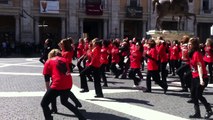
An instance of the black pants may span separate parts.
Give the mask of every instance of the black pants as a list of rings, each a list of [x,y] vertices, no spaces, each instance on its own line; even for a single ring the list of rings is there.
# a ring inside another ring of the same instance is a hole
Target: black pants
[[[178,69],[180,65],[179,66],[180,62],[179,64],[178,60],[170,60],[171,64],[171,66],[172,74],[175,75],[175,69]]]
[[[204,79],[205,85],[203,86],[200,85],[200,79],[198,78],[194,78],[192,79],[191,92],[191,96],[194,102],[195,107],[196,106],[199,106],[199,104],[198,100],[200,100],[205,107],[207,108],[209,104],[206,99],[203,95],[203,92],[208,83],[208,78]]]
[[[129,78],[133,79],[134,83],[134,85],[139,85],[139,83],[143,78],[142,74],[141,73],[140,68],[131,68],[129,72]],[[136,74],[138,74],[140,78],[136,77]]]
[[[105,85],[107,85],[107,81],[105,73],[106,69],[108,64],[102,64],[100,70],[101,77]]]
[[[178,68],[176,72],[178,75],[180,79],[182,89],[187,89],[187,86],[190,86],[188,85],[187,84],[187,79],[184,79],[184,76],[189,74],[186,74],[190,71],[190,67],[189,64],[185,63],[181,63],[183,64]]]
[[[100,72],[100,68],[98,68],[91,66],[86,67],[84,70],[83,69],[80,73],[80,76],[85,76],[85,75],[89,73],[87,72],[92,72],[92,74],[94,78],[94,84],[96,95],[98,95],[102,96],[103,95],[102,90],[101,83]],[[86,83],[85,81],[87,80],[83,80],[82,82],[86,85],[83,85],[84,87],[88,89],[87,81]]]
[[[213,63],[211,62],[205,62],[205,65],[208,65],[208,71],[210,75],[210,78],[209,76],[210,80],[211,84],[213,81],[212,71],[212,67]]]
[[[163,83],[167,85],[167,78],[166,80],[167,76],[168,73],[166,69],[167,63],[168,62],[163,62],[161,63],[160,64],[161,77],[163,82]]]
[[[48,89],[44,96],[43,97],[43,98],[41,102],[41,107],[42,107],[45,118],[47,120],[51,119],[52,115],[51,117],[51,112],[49,106],[49,105],[52,101],[56,99],[57,96],[60,96],[61,104],[68,108],[70,110],[80,119],[85,120],[84,116],[80,113],[80,111],[76,108],[69,102],[68,101],[70,90],[71,89],[63,90],[56,90],[49,88],[51,89]]]
[[[116,66],[117,63],[112,63],[110,67],[110,68],[112,72],[115,76],[116,77],[118,77],[119,76],[121,72]]]
[[[158,72],[158,70],[154,70],[152,71],[148,70],[147,73],[147,77],[146,82],[147,90],[151,92],[151,78],[161,87],[164,89],[166,86],[163,82],[163,81],[160,80],[159,70]]]

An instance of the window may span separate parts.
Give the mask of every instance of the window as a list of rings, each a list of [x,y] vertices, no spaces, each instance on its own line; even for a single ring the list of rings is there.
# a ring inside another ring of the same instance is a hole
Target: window
[[[9,2],[9,0],[0,0],[0,4],[8,4]]]
[[[128,0],[127,3],[128,6],[135,7],[139,7],[140,5],[140,0]]]
[[[203,8],[204,12],[205,10],[209,10],[209,0],[203,0]]]
[[[137,0],[130,0],[130,6],[136,7],[137,5]]]
[[[101,4],[101,0],[86,0],[86,4]]]

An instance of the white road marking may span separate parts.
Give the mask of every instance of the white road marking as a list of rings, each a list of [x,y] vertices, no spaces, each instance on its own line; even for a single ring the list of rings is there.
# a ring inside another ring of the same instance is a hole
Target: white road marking
[[[0,75],[19,75],[32,76],[42,76],[42,73],[26,73],[22,72],[24,73],[10,72],[0,72]],[[79,76],[79,73],[71,73],[72,76]]]
[[[89,90],[91,91],[87,93],[75,94],[77,98],[90,103],[97,105],[113,110],[139,118],[147,120],[155,120],[161,118],[159,119],[166,120],[185,120],[187,119],[165,113],[153,110],[143,107],[130,104],[126,103],[118,102],[114,100],[103,98],[95,98],[93,97],[95,92],[94,90]],[[45,91],[38,91],[34,92],[0,92],[0,97],[41,97],[44,95]],[[113,91],[113,93],[120,92],[122,91],[120,90],[103,90],[104,93],[112,93],[108,91]],[[78,87],[74,86],[73,86],[72,90],[74,93],[78,93],[80,90]],[[129,91],[124,91],[127,92],[132,92],[136,90],[127,90]],[[96,99],[98,100],[93,100]]]

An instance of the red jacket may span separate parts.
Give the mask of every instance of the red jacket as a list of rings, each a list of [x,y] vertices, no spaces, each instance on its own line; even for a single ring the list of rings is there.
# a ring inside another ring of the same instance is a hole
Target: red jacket
[[[113,47],[111,51],[112,59],[112,63],[119,63],[120,59],[119,52],[119,48],[118,48],[114,46]]]
[[[192,58],[190,60],[190,65],[192,73],[192,77],[194,78],[199,77],[197,65],[198,62],[200,62],[202,66],[203,75],[207,75],[207,71],[205,65],[205,63],[202,57],[202,54],[200,52],[196,51],[195,53],[194,51]]]
[[[158,56],[156,48],[152,48],[148,51],[147,55],[150,56],[152,59],[148,58],[147,63],[147,70],[151,70],[150,71],[154,70],[158,70],[158,65],[156,60],[157,60],[158,58]],[[155,59],[154,61],[153,59]]]
[[[84,53],[84,45],[80,43],[79,44],[77,48],[77,58],[80,58]]]
[[[142,55],[142,51],[141,53],[139,49],[138,51],[135,47],[135,49],[130,51],[131,55],[130,53],[130,68],[141,68],[141,63]]]
[[[57,90],[62,90],[71,89],[72,85],[72,78],[70,72],[68,63],[66,62],[67,60],[65,58],[56,56],[56,57],[49,59],[46,61],[43,69],[43,75],[50,75],[52,80],[52,84],[51,84],[50,88]],[[62,74],[57,67],[58,63],[58,61],[64,61],[62,62],[66,63],[67,72],[66,74]]]
[[[62,49],[62,57],[64,57],[67,61],[68,63],[72,63],[72,60],[74,53],[73,51],[63,51]]]
[[[212,50],[213,50],[210,46],[206,46],[204,49],[205,53],[204,58],[203,58],[205,62],[209,62],[207,63],[213,62],[213,54]]]
[[[100,60],[101,64],[108,64],[109,48],[108,47],[104,47],[104,45],[101,49],[101,59]]]
[[[101,49],[99,46],[97,46],[94,48],[93,49],[91,53],[91,63],[90,61],[89,66],[92,66],[97,68],[101,66],[100,60],[101,52],[100,53]]]
[[[161,44],[158,49],[158,53],[159,59],[161,63],[168,62],[168,56],[166,51],[167,47],[165,45]]]
[[[180,53],[179,48],[179,47],[175,45],[173,46],[171,46],[170,51],[171,49],[170,56],[170,60],[178,60],[180,58],[179,51]]]

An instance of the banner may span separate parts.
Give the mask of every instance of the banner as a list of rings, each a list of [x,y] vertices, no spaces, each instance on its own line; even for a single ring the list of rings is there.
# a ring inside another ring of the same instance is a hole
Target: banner
[[[40,13],[59,13],[59,1],[40,1]]]

